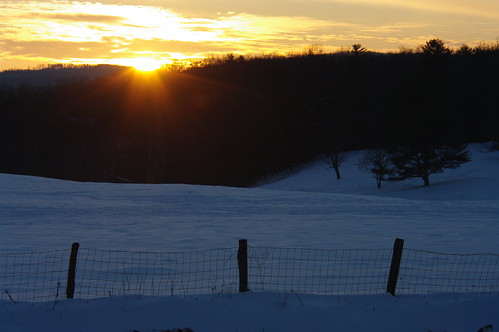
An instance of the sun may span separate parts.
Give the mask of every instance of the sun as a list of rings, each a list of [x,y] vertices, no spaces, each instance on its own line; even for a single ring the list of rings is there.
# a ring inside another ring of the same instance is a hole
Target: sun
[[[160,68],[164,64],[161,61],[153,58],[147,58],[141,57],[143,58],[137,58],[130,60],[130,64],[135,70],[145,72],[149,72],[154,71]]]

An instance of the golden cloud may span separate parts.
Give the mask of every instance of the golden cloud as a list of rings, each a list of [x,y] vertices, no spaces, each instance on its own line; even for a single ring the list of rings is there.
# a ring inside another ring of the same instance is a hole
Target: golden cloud
[[[79,14],[57,13],[29,13],[24,17],[27,19],[42,19],[48,21],[52,20],[56,21],[77,22],[94,23],[113,24],[120,23],[124,18],[117,16],[106,15],[88,14]]]
[[[473,26],[475,32],[497,37],[498,24],[493,20],[476,17],[482,12],[491,12],[489,16],[499,15],[499,0],[478,0],[471,4],[463,0],[406,0],[305,0],[297,0],[292,4],[307,6],[306,14],[292,16],[296,11],[286,11],[287,15],[275,15],[276,11],[263,15],[264,8],[258,11],[260,15],[244,12],[228,11],[236,6],[227,2],[227,12],[195,17],[182,15],[170,9],[154,6],[121,5],[109,0],[100,2],[0,0],[0,52],[3,62],[13,62],[17,59],[51,59],[56,62],[70,61],[95,63],[99,60],[110,63],[113,58],[123,62],[127,58],[147,56],[166,61],[173,57],[182,58],[188,56],[198,57],[212,54],[235,53],[286,53],[296,51],[313,44],[323,45],[326,50],[361,42],[367,47],[378,50],[395,49],[402,45],[413,47],[425,41],[421,38],[439,37],[447,41],[462,40],[468,42],[479,39],[469,32]],[[423,10],[435,12],[468,13],[464,16],[458,15],[449,20],[442,20],[443,15],[438,14],[427,15]],[[397,12],[406,15],[411,11],[399,11],[400,8],[421,10],[417,16],[394,17]],[[315,2],[321,11],[313,16]],[[380,17],[371,14],[367,8],[374,9]],[[342,9],[337,14],[333,9],[334,4]],[[433,36],[441,31],[445,31],[446,35]],[[344,16],[348,12],[356,13],[352,16]]]
[[[364,4],[376,6],[389,6],[398,7],[431,12],[435,12],[471,16],[476,16],[491,19],[499,19],[499,2],[495,0],[475,0],[473,1],[465,0],[394,0],[329,0],[332,2],[354,4]]]

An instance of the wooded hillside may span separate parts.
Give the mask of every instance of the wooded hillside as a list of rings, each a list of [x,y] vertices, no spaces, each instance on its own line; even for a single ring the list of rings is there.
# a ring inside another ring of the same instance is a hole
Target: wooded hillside
[[[484,47],[436,55],[427,51],[390,54],[366,52],[345,52],[330,54],[306,54],[286,57],[268,56],[249,58],[231,56],[179,71],[159,71],[157,76],[146,76],[131,70],[124,70],[92,80],[72,80],[45,87],[28,85],[4,86],[0,89],[0,152],[0,172],[27,174],[84,181],[123,181],[157,183],[185,183],[247,186],[268,175],[321,156],[332,149],[345,150],[432,144],[457,144],[499,139],[499,46]]]

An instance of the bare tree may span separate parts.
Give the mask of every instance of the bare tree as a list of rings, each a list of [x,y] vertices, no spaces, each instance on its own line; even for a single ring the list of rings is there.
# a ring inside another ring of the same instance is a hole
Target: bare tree
[[[361,169],[367,170],[373,174],[377,184],[377,188],[380,189],[383,181],[389,180],[387,177],[391,176],[394,172],[394,168],[391,159],[391,155],[386,151],[382,149],[377,149],[373,150],[369,150],[362,156],[357,165]]]
[[[341,179],[341,176],[339,168],[343,161],[343,159],[338,148],[337,147],[333,145],[327,152],[326,154],[329,159],[329,165],[334,169],[337,180]]]
[[[321,45],[314,44],[306,47],[305,48],[303,54],[308,56],[324,54],[324,47]]]

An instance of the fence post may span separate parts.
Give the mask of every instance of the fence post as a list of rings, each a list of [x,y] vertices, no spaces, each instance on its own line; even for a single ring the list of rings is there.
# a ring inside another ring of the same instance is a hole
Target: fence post
[[[237,257],[238,261],[239,273],[239,291],[240,293],[248,291],[248,272],[247,249],[247,239],[239,239],[239,247]]]
[[[72,299],[74,296],[76,271],[77,255],[79,247],[79,243],[76,242],[72,244],[71,253],[69,263],[67,282],[66,295],[68,299]]]
[[[391,264],[387,286],[387,292],[394,296],[395,296],[396,286],[398,278],[403,248],[404,243],[403,239],[396,238],[394,245],[392,257]]]

